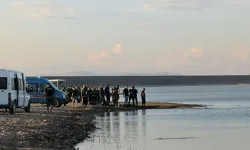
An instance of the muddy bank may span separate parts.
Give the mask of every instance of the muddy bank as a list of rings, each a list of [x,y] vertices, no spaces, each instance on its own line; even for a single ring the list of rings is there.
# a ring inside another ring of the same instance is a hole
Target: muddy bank
[[[131,105],[123,105],[123,103],[120,103],[118,107],[108,106],[102,107],[104,106],[87,106],[75,105],[75,110],[81,110],[81,108],[86,109],[95,109],[97,111],[104,111],[102,112],[109,111],[128,111],[132,110],[149,109],[180,109],[197,108],[201,108],[207,107],[206,105],[192,104],[173,103],[167,103],[153,102],[149,102],[145,105],[147,106],[142,106],[142,104],[140,103],[138,103],[138,107],[135,107]]]
[[[185,108],[204,107],[201,105],[179,104],[167,103],[149,103],[143,108],[139,102],[139,108],[129,107],[119,107],[85,106],[79,105],[73,109],[69,103],[67,107],[57,108],[54,109],[54,113],[49,115],[46,114],[46,107],[42,107],[41,105],[32,105],[31,113],[24,113],[24,111],[20,109],[15,115],[11,115],[3,110],[1,110],[0,115],[0,126],[1,130],[0,137],[0,149],[4,150],[27,149],[58,149],[62,150],[65,149],[69,150],[73,149],[76,144],[81,142],[88,138],[89,134],[96,129],[94,119],[95,114],[102,113],[108,111],[127,111],[137,109],[160,109],[181,108]]]
[[[88,137],[89,133],[95,129],[95,123],[93,122],[94,116],[92,111],[87,111],[81,110],[81,112],[72,110],[68,110],[66,107],[60,108],[56,108],[53,115],[45,115],[45,107],[35,107],[32,109],[32,113],[28,114],[21,111],[15,115],[11,115],[8,113],[0,112],[0,126],[1,130],[0,139],[0,149],[6,150],[15,149],[62,149],[60,150],[67,149],[74,149],[74,145],[82,141]]]

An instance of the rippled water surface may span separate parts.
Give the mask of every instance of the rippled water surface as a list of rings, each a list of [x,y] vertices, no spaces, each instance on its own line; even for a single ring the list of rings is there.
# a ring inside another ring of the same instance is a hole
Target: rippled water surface
[[[119,149],[124,150],[165,150],[169,149],[174,150],[249,150],[250,128],[250,86],[246,85],[238,85],[236,86],[196,86],[174,87],[147,87],[147,99],[151,101],[192,103],[205,104],[211,104],[210,109],[180,109],[158,110],[143,110],[127,112],[108,112],[96,117],[97,126],[101,128],[94,132],[89,140],[79,144],[77,147],[82,150],[115,150]]]

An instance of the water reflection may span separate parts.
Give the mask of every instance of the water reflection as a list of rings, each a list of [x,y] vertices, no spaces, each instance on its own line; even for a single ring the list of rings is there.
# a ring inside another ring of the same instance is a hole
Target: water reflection
[[[112,131],[111,135],[113,135],[114,142],[116,143],[120,143],[120,135],[121,137],[120,132],[120,122],[122,121],[119,113],[117,112],[113,112],[111,113],[112,115]]]
[[[184,150],[182,149],[191,150],[218,150],[225,149],[229,150],[242,149],[247,149],[246,146],[250,137],[250,128],[249,124],[250,120],[249,114],[250,110],[249,108],[234,108],[228,109],[222,108],[224,109],[202,109],[158,110],[146,110],[127,112],[108,112],[96,118],[97,126],[103,128],[93,133],[93,141],[86,141],[78,146],[80,150],[84,150],[88,149],[95,150],[115,150],[119,149],[126,150],[150,150],[154,149],[161,150],[169,149]],[[196,143],[195,147],[192,143]]]
[[[102,149],[108,149],[110,145],[114,145],[112,146],[116,147],[112,149],[120,149],[128,144],[129,145],[132,143],[136,143],[138,142],[138,138],[146,135],[146,110],[140,111],[134,110],[136,111],[126,112],[107,112],[96,117],[96,120],[97,126],[101,128],[102,129],[97,130],[95,134],[93,134],[92,140],[87,142],[86,140],[85,144],[89,142],[89,147],[95,147],[94,149],[99,149],[95,146],[97,145]]]
[[[101,142],[110,143],[111,143],[110,137],[111,138],[112,137],[111,132],[111,117],[110,119],[111,113],[109,112],[105,112],[104,116],[105,115],[104,119],[105,117],[105,124],[104,128],[106,132],[103,132],[106,134],[103,136],[108,138],[100,138]],[[99,123],[98,126],[100,126]],[[101,134],[100,136],[102,136]]]
[[[143,136],[145,139],[146,133],[146,109],[143,109],[142,111],[141,124],[142,124],[141,127]]]

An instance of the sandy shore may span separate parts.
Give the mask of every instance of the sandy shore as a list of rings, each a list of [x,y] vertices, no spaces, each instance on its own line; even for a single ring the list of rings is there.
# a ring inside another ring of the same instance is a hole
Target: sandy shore
[[[67,149],[74,149],[74,145],[84,140],[89,137],[90,132],[94,131],[96,127],[95,126],[94,118],[95,114],[102,113],[106,111],[128,111],[136,108],[130,107],[109,107],[93,106],[83,107],[79,105],[73,109],[70,104],[67,107],[55,108],[54,113],[49,115],[46,114],[46,108],[39,105],[32,105],[31,113],[25,113],[21,108],[15,115],[11,115],[3,110],[1,110],[0,115],[0,126],[1,130],[0,137],[0,149],[4,149],[8,150],[15,149],[60,149],[60,150]],[[203,107],[200,105],[188,105],[184,104],[162,103],[148,103],[146,107],[141,107],[141,105],[136,109],[159,109],[180,108],[184,108]]]

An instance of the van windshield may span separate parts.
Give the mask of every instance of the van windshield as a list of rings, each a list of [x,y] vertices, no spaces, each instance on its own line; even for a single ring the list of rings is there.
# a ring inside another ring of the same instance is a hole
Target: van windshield
[[[58,89],[63,90],[65,87],[66,89],[66,82],[64,81],[58,81]]]
[[[49,82],[49,83],[53,89],[54,88],[55,90],[59,90],[53,83]]]
[[[7,90],[7,78],[5,77],[0,77],[0,89]]]

